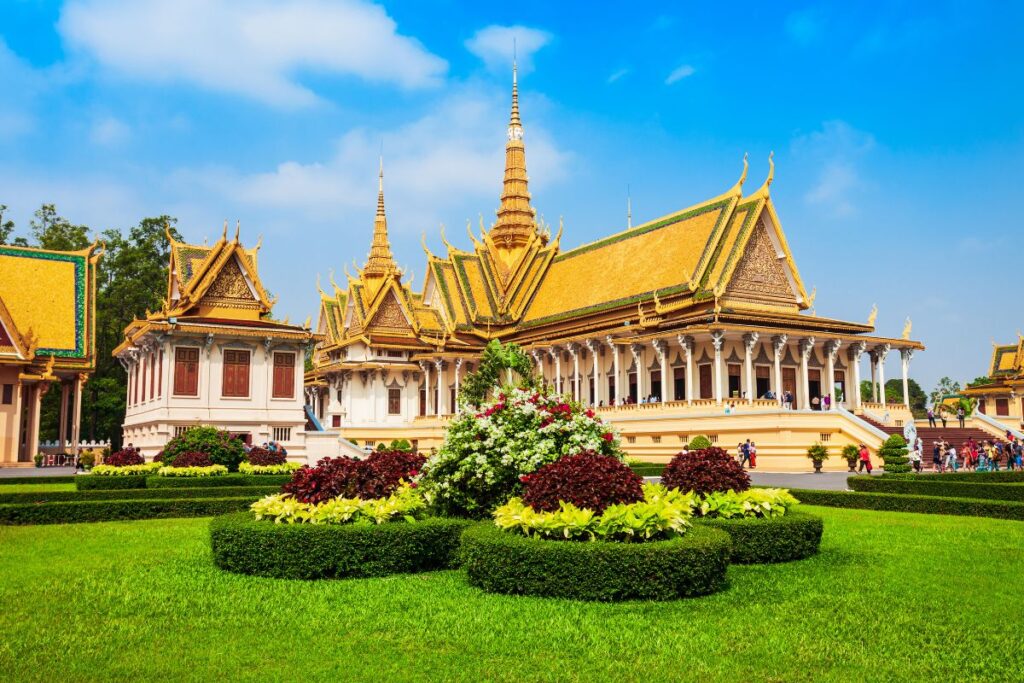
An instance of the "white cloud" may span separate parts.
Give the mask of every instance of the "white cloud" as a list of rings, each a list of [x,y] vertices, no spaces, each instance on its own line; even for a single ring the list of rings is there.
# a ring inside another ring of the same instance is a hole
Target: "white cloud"
[[[667,77],[665,81],[665,85],[670,85],[675,83],[694,74],[695,72],[695,68],[688,64],[684,64],[673,70]]]
[[[353,235],[363,235],[371,223],[376,194],[376,167],[381,139],[384,145],[385,189],[390,228],[394,233],[412,236],[425,230],[434,236],[439,220],[449,224],[449,235],[463,235],[462,221],[480,211],[487,215],[497,206],[503,168],[507,93],[465,87],[424,117],[390,130],[361,128],[348,132],[335,142],[332,152],[323,159],[309,163],[287,160],[268,170],[250,175],[226,168],[182,170],[174,177],[183,195],[196,188],[227,199],[234,204],[276,212],[295,223],[297,216],[312,223],[356,226]],[[526,115],[526,150],[531,183],[543,188],[565,177],[570,155],[557,147],[549,135],[531,123]],[[523,101],[524,112],[530,111],[530,99]]]
[[[467,49],[482,60],[490,69],[500,71],[509,69],[515,54],[520,72],[527,73],[533,70],[533,54],[551,42],[553,35],[546,31],[519,25],[508,26],[490,25],[476,32],[473,37],[466,41]]]
[[[629,74],[631,70],[628,68],[620,68],[610,74],[607,79],[607,83],[611,84],[619,80]]]
[[[860,162],[877,146],[872,134],[855,129],[843,120],[824,121],[820,130],[796,138],[792,144],[794,156],[805,159],[812,167],[818,167],[818,177],[803,198],[808,204],[825,206],[834,217],[847,217],[855,214],[858,194],[869,184],[860,173]]]
[[[94,122],[90,134],[90,138],[93,143],[102,146],[111,146],[120,144],[124,142],[129,138],[131,130],[127,124],[114,117],[108,116],[99,119]]]
[[[448,66],[445,61],[427,51],[417,40],[398,34],[396,24],[381,7],[359,0],[285,0],[276,3],[269,0],[136,0],[126,3],[115,0],[72,0],[64,7],[57,27],[68,44],[87,53],[106,68],[123,75],[146,80],[192,83],[210,90],[236,93],[275,105],[287,107],[307,106],[317,101],[317,95],[297,79],[304,72],[352,75],[372,82],[391,83],[407,89],[440,84]]]

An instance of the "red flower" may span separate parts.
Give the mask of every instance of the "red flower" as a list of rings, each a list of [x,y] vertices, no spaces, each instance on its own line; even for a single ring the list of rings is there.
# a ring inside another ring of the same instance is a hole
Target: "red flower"
[[[602,437],[606,442],[612,442],[614,438],[613,434],[609,432],[603,434]]]
[[[592,409],[588,409],[585,411],[585,415],[589,418],[594,418],[595,414],[593,410]]]
[[[410,488],[417,488],[418,486],[417,482],[412,482],[409,484]]]

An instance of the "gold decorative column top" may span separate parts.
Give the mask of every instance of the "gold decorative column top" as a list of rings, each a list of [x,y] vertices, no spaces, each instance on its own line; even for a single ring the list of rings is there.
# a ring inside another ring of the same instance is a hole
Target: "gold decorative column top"
[[[386,275],[396,270],[388,238],[383,189],[383,162],[381,157],[380,163],[378,200],[371,246],[366,265],[362,272],[366,276],[374,277]]]
[[[512,101],[506,148],[506,159],[503,185],[497,219],[490,232],[490,237],[498,248],[520,248],[526,245],[537,232],[535,212],[530,203],[523,137],[523,132],[519,109],[517,82],[517,68],[514,62],[513,70]]]

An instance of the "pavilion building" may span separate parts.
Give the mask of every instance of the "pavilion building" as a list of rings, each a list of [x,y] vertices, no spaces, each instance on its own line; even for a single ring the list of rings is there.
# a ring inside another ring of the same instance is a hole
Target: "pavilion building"
[[[304,355],[318,337],[306,326],[275,320],[270,316],[273,302],[262,283],[257,270],[259,245],[252,249],[243,248],[237,232],[233,240],[228,240],[226,223],[223,236],[212,246],[199,246],[171,240],[167,295],[161,310],[129,323],[122,343],[113,351],[128,373],[127,404],[122,440],[139,448],[146,457],[155,456],[168,440],[194,425],[211,425],[227,431],[249,443],[280,442],[295,459],[306,459],[306,419],[303,397]]]
[[[977,400],[977,411],[999,422],[1007,429],[1024,431],[1024,336],[1019,335],[1016,344],[1000,345],[994,344],[988,375],[988,383],[969,384],[962,394]]]
[[[95,244],[84,250],[65,252],[5,245],[0,247],[0,466],[31,466],[38,451],[42,398],[50,390],[60,390],[60,405],[58,417],[58,448],[76,456],[79,448],[83,387],[96,366],[95,321],[96,266],[100,256]]]
[[[886,436],[877,426],[911,420],[907,382],[910,359],[923,345],[905,334],[900,338],[876,336],[872,318],[862,323],[819,317],[800,277],[770,193],[774,164],[762,186],[745,195],[746,161],[738,182],[718,196],[572,250],[561,248],[562,225],[555,235],[537,220],[529,192],[524,139],[514,70],[503,182],[495,224],[477,234],[467,226],[471,248],[458,248],[441,234],[447,253],[426,252],[426,276],[419,291],[414,291],[391,257],[381,176],[370,254],[363,268],[320,296],[318,331],[322,336],[306,379],[307,400],[324,425],[363,445],[404,437],[425,450],[440,444],[446,419],[460,410],[456,400],[460,383],[490,339],[516,342],[528,351],[545,381],[559,391],[594,406],[620,430],[629,454],[657,459],[673,455],[692,435],[705,434],[726,448],[753,437],[761,453],[779,467],[806,467],[805,448],[819,440],[830,446],[861,442],[877,447]],[[893,351],[900,355],[905,400],[895,406],[884,403],[885,360]],[[861,359],[869,358],[876,400],[867,404],[860,399]],[[794,410],[784,410],[776,397],[787,391],[795,398]],[[826,395],[836,410],[819,411]]]

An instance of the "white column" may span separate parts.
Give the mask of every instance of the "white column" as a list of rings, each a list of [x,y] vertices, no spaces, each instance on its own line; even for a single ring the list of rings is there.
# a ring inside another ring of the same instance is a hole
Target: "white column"
[[[889,344],[885,344],[875,348],[878,356],[877,367],[879,401],[884,408],[886,404],[884,368],[886,357],[891,348]]]
[[[79,374],[74,381],[73,387],[74,397],[71,431],[71,452],[75,455],[79,454],[81,411],[82,395],[82,391],[85,381],[85,374]]]
[[[808,365],[810,356],[813,351],[814,343],[814,337],[801,340],[799,351],[800,349],[801,390],[802,394],[801,403],[801,408],[805,410],[809,410],[811,406],[809,392],[809,370]]]
[[[549,353],[555,361],[555,380],[554,384],[556,393],[560,395],[562,394],[562,384],[561,361],[561,353],[559,348],[557,346],[549,348]]]
[[[774,371],[775,381],[774,392],[777,400],[781,401],[784,390],[783,386],[781,361],[785,351],[788,339],[788,334],[777,335],[772,338],[774,355]]]
[[[666,341],[661,339],[651,341],[652,345],[658,357],[660,365],[661,380],[659,402],[664,403],[667,399],[668,393],[667,389],[668,383],[668,350]]]
[[[579,403],[581,394],[580,388],[579,355],[580,351],[578,343],[570,343],[567,346],[573,360],[573,399]]]
[[[615,344],[612,337],[608,336],[606,341],[611,351],[613,358],[613,371],[615,379],[615,383],[614,396],[609,396],[609,403],[614,399],[616,405],[621,405],[623,396],[621,372],[620,351],[619,347]]]
[[[745,353],[744,359],[745,369],[745,375],[747,398],[747,403],[752,403],[756,396],[756,383],[754,382],[753,367],[753,353],[759,339],[759,334],[756,332],[751,332],[744,335],[743,338]]]
[[[454,407],[455,414],[461,414],[461,404],[459,400],[460,386],[460,378],[461,368],[463,361],[462,357],[454,360],[454,376],[456,400],[456,404]]]
[[[835,387],[835,361],[842,342],[837,338],[826,343],[825,350],[826,350],[827,394],[830,399],[830,407],[834,409],[836,404]]]
[[[685,397],[688,404],[692,404],[693,396],[693,362],[694,340],[693,336],[683,335],[678,335],[677,340],[684,351],[686,367],[685,368]]]
[[[910,409],[909,379],[909,364],[915,351],[910,348],[904,348],[900,350],[902,365],[902,381],[904,402],[905,408]]]
[[[596,406],[600,404],[605,391],[602,386],[599,357],[600,343],[598,340],[588,340],[585,343],[592,356],[593,388],[593,392],[590,398],[592,404]]]
[[[712,333],[712,342],[714,350],[714,380],[713,384],[714,390],[714,397],[717,403],[721,404],[723,400],[722,381],[722,352],[725,336],[724,332],[719,331]]]
[[[630,344],[630,349],[634,359],[634,363],[637,370],[637,403],[639,403],[641,398],[645,398],[646,394],[644,390],[644,372],[642,346],[636,343]]]
[[[861,357],[866,348],[866,343],[862,341],[852,344],[850,351],[850,362],[853,378],[853,398],[849,408],[852,410],[857,410],[861,408],[861,402],[860,385]],[[850,390],[848,387],[847,391],[848,395]]]
[[[432,414],[431,405],[431,390],[430,369],[431,363],[428,361],[420,361],[420,366],[424,373],[425,400],[424,411],[426,417]]]
[[[869,353],[869,361],[871,372],[872,396],[872,403],[879,403],[879,395],[877,377],[878,368],[877,359],[877,355],[874,349]]]
[[[68,384],[62,381],[60,385],[61,389],[61,394],[59,416],[58,445],[59,449],[63,451],[68,440],[67,428],[68,424],[68,420],[69,398],[70,388]]]
[[[437,397],[436,415],[448,414],[447,403],[447,388],[444,375],[444,360],[439,358],[435,360],[435,365],[437,373]]]

